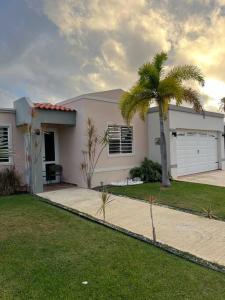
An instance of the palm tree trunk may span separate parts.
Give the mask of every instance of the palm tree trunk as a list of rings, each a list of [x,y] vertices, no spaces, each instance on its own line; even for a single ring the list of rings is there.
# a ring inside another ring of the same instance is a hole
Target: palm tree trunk
[[[158,106],[159,104],[159,110],[160,128],[160,148],[161,156],[162,174],[162,183],[163,187],[168,187],[172,184],[170,184],[169,175],[168,165],[167,152],[166,142],[164,126],[164,117],[162,107],[159,100]]]

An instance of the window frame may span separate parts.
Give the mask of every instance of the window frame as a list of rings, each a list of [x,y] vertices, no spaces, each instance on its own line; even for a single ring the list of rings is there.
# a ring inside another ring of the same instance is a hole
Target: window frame
[[[0,128],[8,128],[8,150],[11,151],[12,149],[12,125],[10,124],[0,123]],[[7,162],[1,162],[0,160],[0,166],[8,166],[13,164],[13,162],[12,155],[9,155],[9,158]]]
[[[135,137],[134,132],[134,126],[130,125],[132,126],[128,126],[125,124],[121,124],[107,123],[107,131],[110,126],[120,127],[120,152],[121,150],[121,127],[125,127],[132,128],[132,152],[130,153],[114,153],[114,154],[109,152],[109,144],[108,142],[108,147],[107,147],[108,149],[107,154],[108,152],[108,157],[119,157],[134,156],[135,154],[135,142],[134,135]]]

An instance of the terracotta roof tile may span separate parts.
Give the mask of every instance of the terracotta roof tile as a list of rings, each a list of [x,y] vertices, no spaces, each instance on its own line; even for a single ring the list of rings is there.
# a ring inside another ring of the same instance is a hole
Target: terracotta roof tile
[[[34,107],[40,109],[47,110],[51,110],[66,111],[75,111],[75,109],[69,108],[61,105],[57,105],[56,103],[56,105],[48,103],[34,103]]]

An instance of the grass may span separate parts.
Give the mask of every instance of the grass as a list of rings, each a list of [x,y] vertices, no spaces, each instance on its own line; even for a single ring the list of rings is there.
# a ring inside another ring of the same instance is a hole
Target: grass
[[[225,275],[199,266],[164,252],[154,247],[104,227],[96,224],[44,203],[29,195],[0,197],[0,299],[127,299],[225,299]],[[88,285],[83,285],[82,281],[88,281]]]
[[[111,187],[107,190],[114,194],[120,195],[124,195],[130,197],[145,200],[147,196],[152,195],[156,196],[158,203],[166,205],[177,208],[186,209],[196,212],[204,213],[203,209],[207,209],[211,203],[213,215],[225,219],[225,188],[221,187],[207,185],[194,183],[182,182],[177,181],[173,181],[170,188],[161,188],[160,183],[148,183],[139,185],[119,187]]]

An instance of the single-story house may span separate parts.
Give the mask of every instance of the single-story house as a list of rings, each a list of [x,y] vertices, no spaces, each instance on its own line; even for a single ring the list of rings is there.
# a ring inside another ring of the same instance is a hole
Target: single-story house
[[[159,124],[157,107],[150,108],[146,121],[142,121],[139,116],[135,116],[130,127],[127,126],[121,116],[118,104],[119,99],[124,91],[120,89],[108,91],[86,94],[61,102],[56,105],[44,103],[32,103],[29,98],[20,98],[14,102],[14,109],[0,109],[0,136],[7,140],[9,149],[13,149],[13,155],[0,158],[0,169],[14,166],[22,176],[25,183],[28,183],[31,173],[34,192],[42,192],[44,184],[59,181],[58,176],[53,176],[48,172],[51,165],[60,165],[62,169],[62,181],[84,187],[85,181],[82,175],[81,166],[83,159],[82,151],[86,149],[87,139],[87,119],[91,117],[100,136],[107,128],[109,133],[109,143],[104,150],[95,170],[93,181],[93,186],[97,186],[102,183],[107,184],[113,181],[125,180],[129,175],[129,169],[139,165],[145,157],[160,162],[160,153]],[[169,168],[173,177],[200,172],[218,169],[225,169],[224,148],[224,115],[212,112],[207,112],[203,115],[195,113],[192,109],[170,105],[168,119],[166,123],[168,155]],[[33,164],[29,164],[32,159]]]

